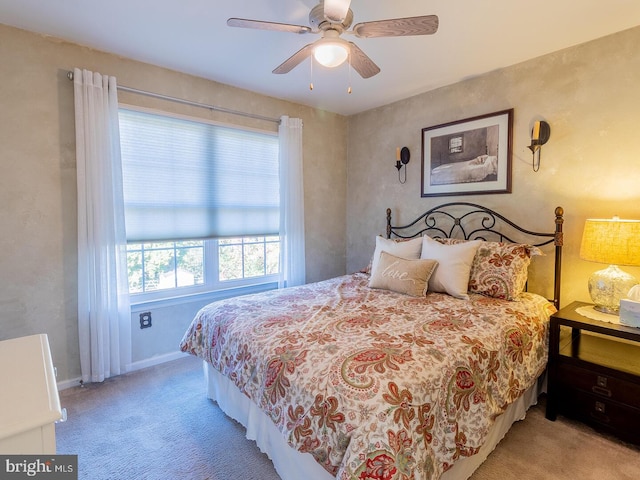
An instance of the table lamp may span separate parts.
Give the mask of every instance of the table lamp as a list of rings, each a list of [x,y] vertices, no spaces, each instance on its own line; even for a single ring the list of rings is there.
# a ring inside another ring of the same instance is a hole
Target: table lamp
[[[590,295],[597,311],[615,315],[619,314],[620,299],[625,298],[632,287],[639,283],[636,278],[620,269],[618,265],[635,266],[640,266],[640,221],[622,219],[615,217],[611,219],[587,219],[585,223],[580,252],[580,257],[585,260],[595,262],[609,264],[609,267],[591,274],[588,285]]]

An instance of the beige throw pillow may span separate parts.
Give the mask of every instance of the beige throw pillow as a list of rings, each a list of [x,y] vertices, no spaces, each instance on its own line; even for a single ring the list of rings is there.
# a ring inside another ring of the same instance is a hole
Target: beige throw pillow
[[[470,276],[470,271],[475,254],[482,241],[478,240],[470,241],[464,243],[449,245],[445,245],[424,235],[421,256],[424,259],[432,259],[438,261],[438,266],[436,270],[429,280],[429,291],[448,293],[452,296],[463,299],[468,299],[468,287]]]
[[[377,268],[372,273],[369,284],[371,288],[385,289],[413,296],[424,296],[427,292],[429,278],[437,266],[437,262],[433,260],[409,260],[392,255],[383,250],[378,260]]]
[[[376,271],[381,251],[384,251],[396,256],[407,259],[419,259],[422,247],[422,240],[420,237],[407,240],[397,240],[387,239],[381,236],[376,236],[376,245],[372,259],[370,275],[374,275]]]

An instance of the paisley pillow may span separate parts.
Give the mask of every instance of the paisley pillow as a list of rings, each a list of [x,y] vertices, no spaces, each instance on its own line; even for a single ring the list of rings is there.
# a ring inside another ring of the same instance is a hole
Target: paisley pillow
[[[477,250],[471,266],[470,276],[468,288],[469,292],[482,294],[490,297],[509,300],[515,300],[519,294],[523,292],[527,281],[529,264],[533,255],[543,255],[540,249],[532,245],[501,242],[493,242],[483,241]],[[466,242],[465,240],[453,239],[436,239],[442,244],[454,244]]]

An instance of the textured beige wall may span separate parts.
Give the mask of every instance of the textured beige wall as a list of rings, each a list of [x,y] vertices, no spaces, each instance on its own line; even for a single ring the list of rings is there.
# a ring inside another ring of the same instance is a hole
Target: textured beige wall
[[[283,115],[302,118],[304,125],[304,184],[305,188],[307,281],[315,281],[345,273],[346,187],[346,118],[341,116],[245,91],[9,27],[0,25],[0,223],[2,231],[0,247],[0,339],[39,333],[48,333],[60,381],[79,376],[79,361],[77,341],[76,222],[76,184],[73,85],[66,77],[67,71],[77,67],[117,76],[119,84],[190,100],[277,118]],[[172,110],[222,121],[235,122],[258,128],[276,128],[274,124],[254,121],[165,102],[161,104],[146,97],[122,94],[119,99],[124,102]]]
[[[119,84],[277,118],[284,113],[304,120],[307,281],[315,281],[343,273],[365,266],[373,250],[375,234],[384,232],[386,207],[392,207],[397,220],[405,222],[432,205],[455,199],[473,201],[493,207],[536,230],[553,228],[553,208],[561,204],[566,210],[563,303],[576,299],[588,300],[586,278],[599,267],[577,258],[584,218],[618,216],[640,219],[640,161],[640,145],[634,134],[640,119],[640,51],[640,27],[351,117],[345,117],[256,94],[0,25],[0,226],[0,339],[36,333],[48,333],[61,381],[79,376],[76,303],[76,193],[72,86],[65,76],[75,66],[117,76]],[[514,107],[513,194],[428,198],[420,198],[421,128]],[[551,139],[544,148],[540,172],[532,173],[529,134],[532,121],[541,118],[551,123]],[[147,98],[122,94],[123,101],[226,121],[241,120],[170,104],[162,105]],[[394,166],[396,145],[412,149],[406,185],[399,184]],[[248,120],[248,126],[270,127]],[[627,269],[640,277],[640,269]]]
[[[479,203],[494,208],[534,230],[554,230],[554,208],[559,205],[565,208],[565,242],[562,289],[562,305],[574,300],[590,300],[586,285],[589,274],[603,266],[579,260],[579,246],[585,218],[618,216],[640,219],[640,144],[637,140],[640,121],[640,28],[636,28],[494,72],[351,117],[349,123],[347,229],[347,271],[354,271],[367,264],[374,246],[374,234],[384,234],[386,207],[392,207],[395,218],[402,222],[409,221],[423,211],[444,201],[461,200]],[[421,128],[498,111],[514,107],[513,194],[421,198]],[[538,174],[531,170],[531,152],[527,148],[532,121],[543,118],[551,125],[551,138],[542,151],[542,164]],[[394,165],[396,146],[405,146],[411,150],[407,184],[400,185]],[[537,287],[550,291],[538,274],[542,268],[535,267]],[[640,268],[625,269],[640,278]]]

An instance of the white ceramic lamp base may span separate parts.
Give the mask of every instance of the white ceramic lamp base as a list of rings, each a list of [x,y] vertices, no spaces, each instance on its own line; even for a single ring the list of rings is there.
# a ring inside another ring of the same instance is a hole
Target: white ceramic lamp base
[[[611,265],[607,268],[593,273],[589,279],[588,287],[595,309],[601,312],[615,315],[619,315],[620,300],[627,297],[629,290],[638,283],[637,279],[631,275],[623,271],[617,265]]]

